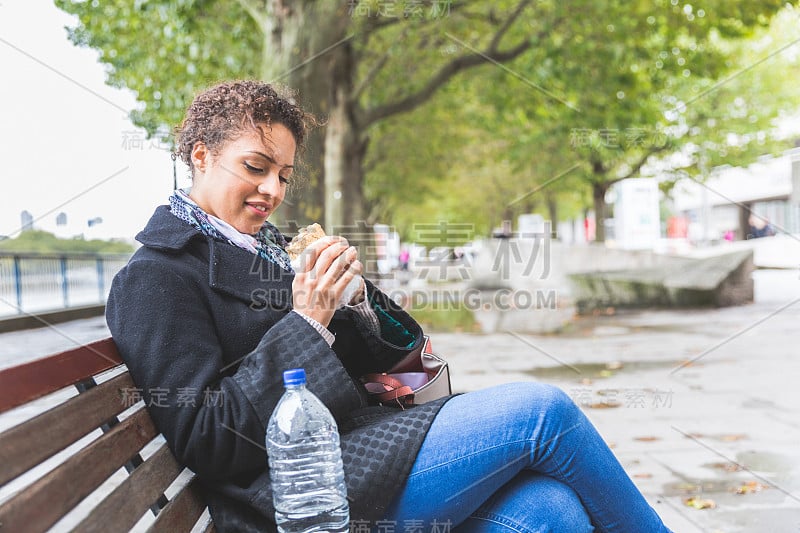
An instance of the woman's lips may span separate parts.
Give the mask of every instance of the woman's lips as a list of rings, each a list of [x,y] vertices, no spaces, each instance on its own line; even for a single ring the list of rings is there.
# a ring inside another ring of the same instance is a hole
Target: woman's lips
[[[266,204],[258,203],[246,203],[249,210],[254,214],[261,217],[266,217],[270,212],[270,206]]]

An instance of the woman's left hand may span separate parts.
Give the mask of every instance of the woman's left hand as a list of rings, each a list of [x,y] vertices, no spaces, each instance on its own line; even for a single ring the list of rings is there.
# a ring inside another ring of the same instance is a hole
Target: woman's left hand
[[[347,246],[347,241],[338,237],[325,237],[310,245],[301,256],[292,285],[294,310],[313,319],[327,327],[338,305],[340,299],[348,283],[355,277],[361,274],[362,266],[357,259],[357,249]]]

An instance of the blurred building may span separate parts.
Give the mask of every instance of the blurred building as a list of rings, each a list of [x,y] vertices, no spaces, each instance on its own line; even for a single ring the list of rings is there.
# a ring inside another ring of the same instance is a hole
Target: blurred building
[[[633,178],[620,181],[614,185],[614,198],[613,237],[615,246],[622,249],[637,250],[646,250],[654,248],[660,237],[660,219],[659,206],[660,194],[657,180],[653,178]]]
[[[753,220],[758,224],[767,222],[779,232],[800,233],[800,148],[793,148],[779,157],[764,156],[746,168],[725,166],[715,168],[705,182],[701,183],[688,179],[681,180],[675,185],[673,196],[675,212],[686,218],[688,225],[688,238],[695,243],[721,240],[731,236],[736,240],[751,238],[753,234]]]
[[[33,230],[34,219],[33,215],[27,210],[23,210],[20,214],[21,226],[21,232]]]

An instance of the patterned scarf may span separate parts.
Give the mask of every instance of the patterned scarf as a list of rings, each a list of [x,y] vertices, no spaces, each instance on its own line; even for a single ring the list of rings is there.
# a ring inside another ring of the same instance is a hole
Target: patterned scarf
[[[207,213],[191,199],[185,191],[178,189],[169,198],[171,212],[178,218],[185,221],[204,234],[249,251],[279,266],[289,272],[294,272],[285,249],[288,243],[284,237],[274,225],[266,220],[258,232],[254,235],[243,234],[224,221]]]

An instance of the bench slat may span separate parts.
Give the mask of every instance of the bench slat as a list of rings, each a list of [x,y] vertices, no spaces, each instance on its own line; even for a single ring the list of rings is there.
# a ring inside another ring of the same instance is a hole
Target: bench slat
[[[122,401],[120,390],[134,387],[130,374],[126,372],[107,381],[31,419],[0,434],[0,485],[10,481],[68,446],[127,408]]]
[[[117,531],[129,530],[175,479],[183,469],[177,462],[165,443],[157,452],[132,472],[130,476],[96,507],[73,531],[83,533],[106,533],[111,523]]]
[[[203,529],[203,533],[216,533],[216,529],[212,520],[209,518],[208,522],[207,522],[204,531]]]
[[[177,531],[190,531],[203,513],[206,507],[199,494],[199,482],[195,476],[159,514],[155,521],[147,531],[147,533],[173,533]]]
[[[107,338],[65,352],[0,371],[0,413],[65,387],[79,382],[123,363],[112,338]]]
[[[166,445],[161,446],[145,463],[134,461],[141,449],[158,434],[146,409],[142,408],[118,424],[115,417],[128,408],[132,402],[126,402],[125,389],[136,390],[128,371],[95,386],[94,378],[99,374],[123,364],[113,339],[108,338],[51,356],[0,371],[0,414],[71,385],[77,385],[82,394],[62,400],[55,407],[0,434],[0,487],[19,477],[99,427],[106,432],[47,473],[0,504],[0,531],[44,532],[58,522],[90,494],[92,499],[84,502],[89,514],[72,530],[80,532],[107,531],[110,527],[127,530],[138,523],[149,507],[155,511],[167,501],[163,494],[183,470]],[[158,515],[149,531],[188,532],[196,526],[205,533],[216,533],[213,521],[203,518],[205,507],[197,479],[192,479]],[[92,493],[124,464],[130,475],[110,492],[103,490],[102,500],[95,504],[100,492]]]
[[[147,412],[143,408],[127,418],[40,479],[0,506],[0,522],[4,530],[36,532],[47,530],[101,484],[158,434]]]

